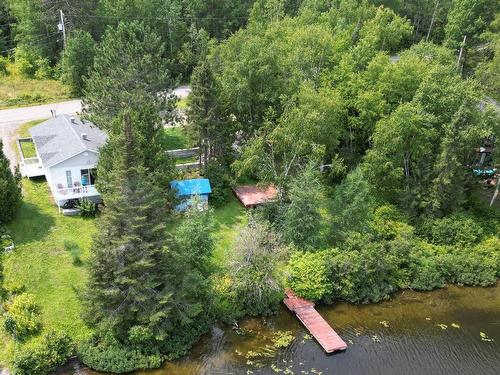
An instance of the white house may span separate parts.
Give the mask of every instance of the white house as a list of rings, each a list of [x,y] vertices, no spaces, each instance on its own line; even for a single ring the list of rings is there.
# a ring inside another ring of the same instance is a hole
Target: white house
[[[26,158],[22,155],[21,170],[25,176],[30,177],[45,175],[48,184],[58,207],[63,207],[68,200],[86,198],[96,202],[100,201],[100,193],[95,189],[96,170],[99,154],[99,149],[106,143],[107,135],[90,122],[83,121],[76,117],[67,115],[59,115],[29,129],[31,139],[20,140],[20,142],[33,141],[36,157]]]

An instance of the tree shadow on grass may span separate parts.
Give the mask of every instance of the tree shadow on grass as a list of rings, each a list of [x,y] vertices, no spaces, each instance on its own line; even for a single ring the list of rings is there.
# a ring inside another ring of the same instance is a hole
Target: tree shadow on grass
[[[29,202],[23,202],[16,217],[8,227],[16,244],[21,244],[33,241],[37,241],[42,239],[47,236],[50,229],[55,223],[54,218],[46,213],[42,212],[38,206]]]
[[[8,228],[16,244],[21,244],[33,241],[41,240],[47,236],[51,227],[55,225],[54,217],[43,210],[45,206],[50,206],[50,192],[44,178],[42,179],[31,180],[31,185],[28,192],[30,198],[24,197],[21,205],[14,220],[8,224]]]

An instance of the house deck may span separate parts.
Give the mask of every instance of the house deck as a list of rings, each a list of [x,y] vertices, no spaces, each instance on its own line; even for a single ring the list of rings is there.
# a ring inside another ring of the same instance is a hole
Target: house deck
[[[271,185],[267,186],[247,185],[242,185],[233,188],[234,193],[240,202],[247,208],[253,207],[275,200],[277,196],[277,191],[275,187]]]
[[[323,348],[325,352],[330,353],[337,351],[345,350],[348,346],[315,309],[314,307],[314,303],[296,296],[290,289],[287,289],[284,301],[285,305],[293,312]]]

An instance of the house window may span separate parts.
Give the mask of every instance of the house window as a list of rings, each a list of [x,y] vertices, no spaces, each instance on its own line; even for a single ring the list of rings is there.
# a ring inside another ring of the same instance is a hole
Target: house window
[[[66,172],[67,186],[69,188],[71,188],[73,183],[72,181],[72,177],[71,170],[67,170]]]
[[[93,185],[95,184],[96,176],[96,169],[83,169],[79,172],[81,172],[81,184],[84,186]]]

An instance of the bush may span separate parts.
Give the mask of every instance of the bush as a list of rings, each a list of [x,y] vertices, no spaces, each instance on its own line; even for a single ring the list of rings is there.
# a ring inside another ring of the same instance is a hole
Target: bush
[[[13,218],[21,202],[22,197],[21,190],[21,177],[18,171],[13,174],[11,170],[9,161],[3,152],[3,144],[1,139],[0,142],[0,225],[9,221]]]
[[[445,257],[445,265],[447,272],[447,278],[449,282],[459,284],[473,286],[487,286],[495,284],[498,271],[498,265],[494,257],[475,251],[475,249],[465,248],[460,248],[451,248],[450,252]]]
[[[212,299],[211,310],[211,314],[215,320],[219,320],[229,324],[244,316],[244,312],[240,301],[236,292],[232,287],[232,280],[230,276],[226,275],[219,276],[215,274],[212,278],[212,288],[211,295]]]
[[[289,285],[296,294],[307,299],[315,301],[321,300],[331,289],[331,283],[330,278],[331,268],[329,264],[330,253],[326,251],[318,252],[295,252],[292,256],[288,264],[289,280]]]
[[[80,257],[81,257],[81,250],[79,246],[76,242],[69,240],[65,240],[64,242],[64,246],[67,252],[68,251],[72,257],[73,261],[73,265],[78,266],[82,264],[83,263]]]
[[[8,311],[5,315],[4,326],[6,331],[10,334],[17,340],[24,340],[30,336],[39,332],[41,328],[41,312],[39,306],[35,303],[34,296],[29,294],[24,293],[17,296],[9,307]]]
[[[0,57],[0,76],[5,76],[9,74],[7,67],[9,62],[8,58],[1,56]]]
[[[78,350],[79,357],[85,365],[95,370],[117,373],[125,373],[140,369],[159,368],[164,360],[161,355],[157,350],[146,353],[137,348],[133,347],[131,343],[129,346],[120,343],[111,334],[107,334],[103,337],[95,336],[81,344]]]
[[[410,269],[411,277],[410,288],[417,290],[431,290],[443,287],[446,281],[446,276],[443,267],[443,257],[438,253],[440,249],[428,243],[423,242],[416,242],[414,247],[410,255],[411,262]]]
[[[95,217],[97,213],[98,209],[97,210],[97,205],[91,201],[85,198],[84,198],[79,201],[77,207],[80,211],[80,215],[84,217]]]
[[[54,78],[54,74],[55,72],[53,68],[51,67],[47,58],[40,58],[35,61],[36,71],[34,75],[36,79],[40,79],[41,80]]]
[[[210,196],[210,202],[215,206],[219,206],[226,202],[230,194],[232,182],[231,176],[228,168],[221,164],[215,161],[213,161],[206,164],[203,170],[203,176],[210,180],[210,183],[212,188],[212,192]]]
[[[430,242],[437,245],[469,245],[475,243],[480,240],[483,234],[483,231],[480,225],[476,223],[473,219],[462,214],[456,214],[445,218],[435,219],[428,219],[423,222],[419,229],[418,233]]]
[[[44,375],[49,374],[55,371],[61,366],[73,355],[74,349],[71,339],[64,332],[52,331],[40,338],[22,347],[15,352],[11,367],[12,375]]]

